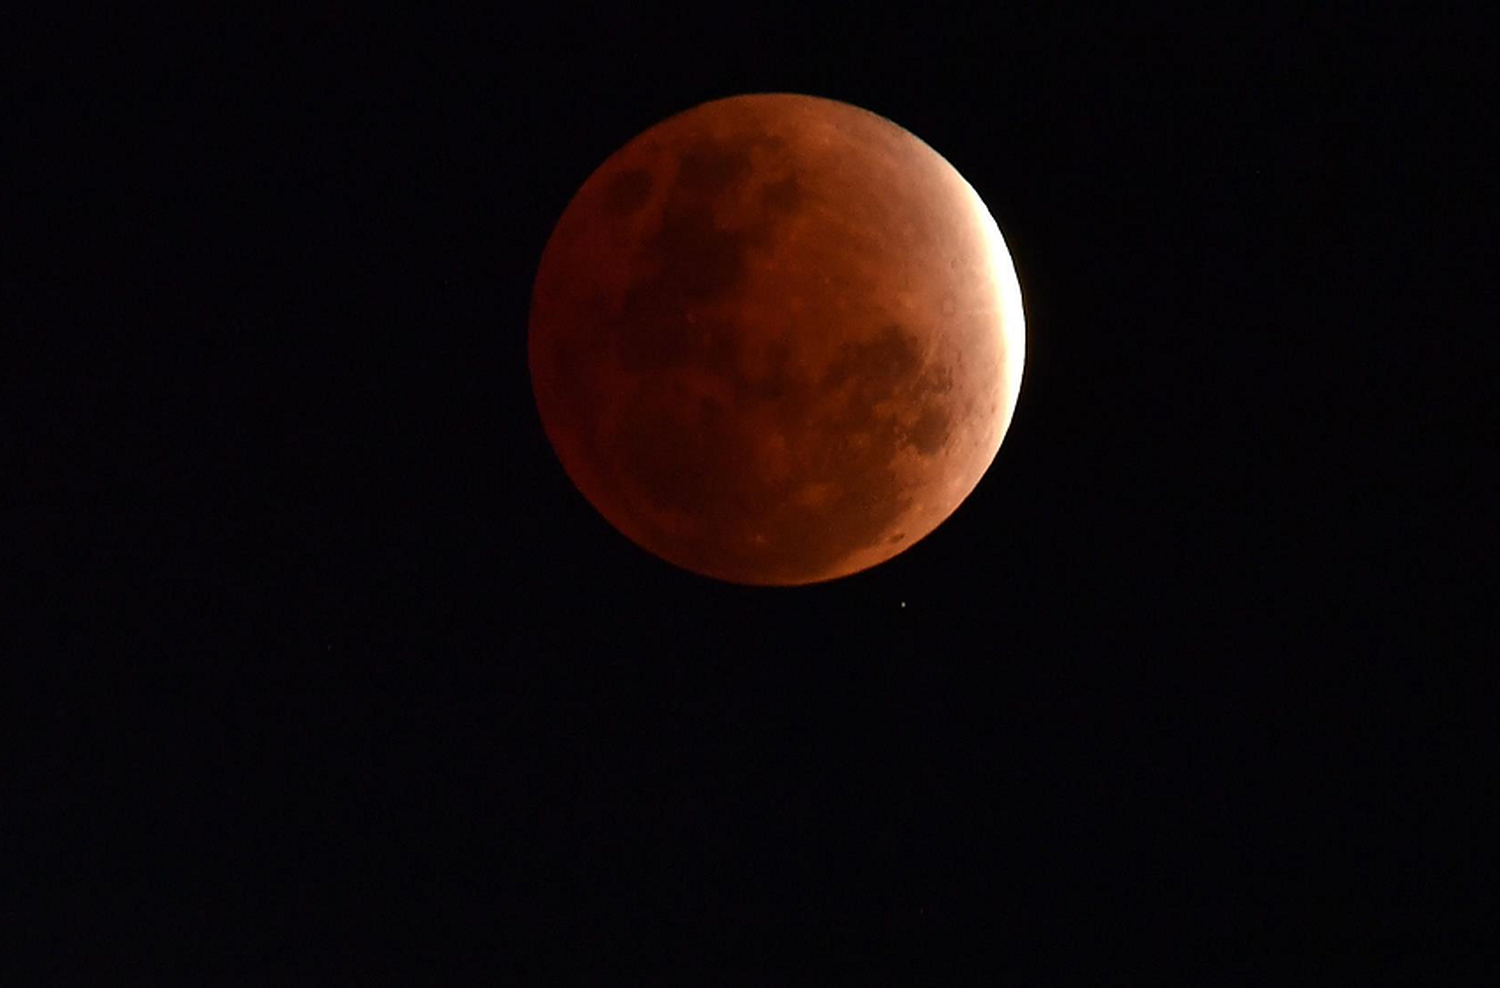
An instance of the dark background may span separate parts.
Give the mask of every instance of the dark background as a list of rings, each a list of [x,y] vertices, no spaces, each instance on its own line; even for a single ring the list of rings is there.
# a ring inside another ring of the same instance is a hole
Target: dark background
[[[1494,786],[1488,657],[1495,599],[1479,579],[1494,550],[1479,454],[1487,453],[1481,345],[1496,323],[1493,228],[1480,206],[1496,179],[1477,151],[1496,122],[1483,87],[1484,32],[1453,17],[1092,17],[1077,9],[959,19],[871,10],[674,17],[600,10],[379,21],[355,6],[319,6],[291,17],[52,24],[27,31],[12,137],[29,169],[12,213],[6,301],[21,353],[4,364],[12,599],[14,734],[5,912],[47,971],[170,971],[204,984],[292,983],[384,971],[522,985],[655,976],[662,984],[947,983],[1007,974],[1035,984],[1297,972],[1316,982],[1362,968],[1430,974],[1494,946],[1490,851],[1478,807]],[[524,356],[528,292],[545,239],[577,186],[616,147],[663,117],[710,98],[788,90],[843,99],[887,116],[932,144],[978,189],[1007,237],[1026,297],[1028,354],[1018,411],[994,467],[948,523],[884,567],[832,584],[783,591],[727,586],[671,569],[609,529],[562,474],[535,415]]]

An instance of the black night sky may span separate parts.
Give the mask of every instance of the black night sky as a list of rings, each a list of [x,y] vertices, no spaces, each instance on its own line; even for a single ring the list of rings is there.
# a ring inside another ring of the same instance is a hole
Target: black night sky
[[[1082,8],[963,17],[807,8],[789,22],[762,10],[681,17],[614,8],[382,20],[352,5],[317,5],[280,19],[55,24],[36,31],[12,128],[29,175],[13,219],[5,304],[21,353],[4,364],[6,494],[19,508],[8,538],[20,752],[8,788],[7,926],[23,933],[40,966],[18,985],[139,971],[206,984],[313,984],[381,974],[424,983],[685,985],[1216,982],[1226,973],[1326,983],[1358,970],[1430,976],[1496,942],[1479,794],[1494,787],[1493,734],[1463,712],[1494,697],[1466,655],[1493,642],[1491,505],[1481,494],[1480,338],[1496,326],[1494,234],[1477,205],[1496,180],[1482,162],[1484,47],[1474,26],[1425,18],[1088,16]],[[1028,355],[1019,408],[994,467],[946,525],[886,565],[846,580],[788,591],[730,586],[672,569],[619,536],[570,485],[539,427],[525,363],[528,296],[543,244],[576,187],[620,144],[666,116],[712,98],[757,91],[807,92],[868,107],[925,139],[975,185],[1006,235],[1026,297]]]

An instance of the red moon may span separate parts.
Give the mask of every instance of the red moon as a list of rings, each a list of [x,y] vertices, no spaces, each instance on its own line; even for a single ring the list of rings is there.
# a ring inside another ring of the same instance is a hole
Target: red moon
[[[756,94],[711,101],[669,118],[632,139],[594,172],[571,200],[546,245],[534,284],[529,329],[530,368],[540,420],[567,474],[590,503],[619,531],[650,553],[689,571],[742,585],[801,585],[834,579],[878,565],[932,532],[971,493],[998,453],[1018,399],[1024,356],[1024,311],[1013,263],[997,225],[972,187],[936,151],[891,121],[852,105],[801,94]]]

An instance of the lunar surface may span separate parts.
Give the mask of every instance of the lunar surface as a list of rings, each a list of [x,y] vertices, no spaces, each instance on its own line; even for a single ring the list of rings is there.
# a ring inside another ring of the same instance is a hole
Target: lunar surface
[[[798,585],[842,577],[883,562],[929,534],[969,495],[995,458],[1016,406],[1025,354],[1022,300],[1011,258],[996,224],[974,190],[936,151],[892,122],[855,106],[803,95],[763,93],[708,102],[654,125],[606,160],[575,194],[546,245],[534,285],[529,331],[530,368],[541,422],[567,474],[592,505],[625,536],[660,558],[699,574],[746,585]]]

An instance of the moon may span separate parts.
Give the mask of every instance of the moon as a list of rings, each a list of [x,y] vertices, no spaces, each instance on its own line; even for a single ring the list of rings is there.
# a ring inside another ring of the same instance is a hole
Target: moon
[[[733,584],[791,586],[832,580],[879,565],[929,535],[971,493],[996,457],[1017,403],[1024,359],[1024,308],[1014,266],[997,224],[971,185],[935,150],[896,124],[863,108],[819,97],[776,93],[738,96],[699,104],[644,131],[604,161],[571,199],[544,248],[533,287],[528,338],[530,370],[540,421],[568,477],[606,520],[637,545],[677,567]]]

